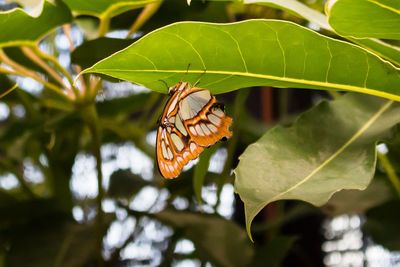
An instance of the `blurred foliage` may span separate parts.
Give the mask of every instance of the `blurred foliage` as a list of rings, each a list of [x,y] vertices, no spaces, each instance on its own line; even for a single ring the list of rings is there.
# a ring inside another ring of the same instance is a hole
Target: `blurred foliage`
[[[256,217],[253,229],[256,243],[252,244],[244,229],[244,211],[239,198],[232,201],[234,176],[232,170],[238,163],[238,158],[249,145],[257,140],[275,124],[291,125],[298,113],[309,108],[322,98],[341,97],[338,93],[327,94],[309,91],[273,91],[271,99],[267,99],[262,89],[242,90],[219,95],[218,100],[226,105],[227,113],[234,117],[234,137],[207,150],[194,167],[185,169],[178,179],[167,181],[161,177],[154,162],[154,137],[157,121],[165,105],[165,95],[109,77],[85,74],[78,76],[81,71],[127,47],[151,31],[177,21],[232,22],[255,18],[280,19],[307,26],[310,21],[278,6],[246,5],[238,1],[193,1],[189,7],[186,0],[84,1],[33,1],[27,6],[25,1],[14,1],[35,11],[29,14],[20,9],[12,10],[18,3],[0,4],[0,169],[0,266],[69,266],[73,267],[106,266],[174,266],[188,259],[201,266],[290,266],[293,261],[299,266],[322,266],[321,240],[310,238],[310,232],[319,235],[322,218],[345,213],[366,213],[364,229],[374,241],[392,250],[399,250],[398,235],[398,194],[396,183],[400,170],[398,162],[400,141],[398,127],[390,130],[386,124],[364,139],[372,146],[376,140],[370,141],[372,135],[387,129],[385,138],[387,162],[380,158],[373,182],[365,191],[356,190],[340,191],[321,209],[294,201],[285,200],[271,204]],[[345,118],[351,126],[353,115],[364,111],[348,104]],[[323,1],[301,1],[309,8],[323,12]],[[319,28],[319,32],[339,40],[354,41]],[[320,131],[307,140],[318,146]],[[156,48],[162,53],[168,40],[160,40]],[[191,240],[194,249],[182,248],[183,240]],[[255,178],[247,175],[246,182],[253,183]],[[398,114],[384,114],[394,120]],[[272,113],[272,120],[265,117],[268,112]],[[206,40],[204,47],[213,43]],[[335,126],[333,131],[344,130]],[[178,78],[186,79],[181,72]],[[270,50],[271,56],[278,51]],[[18,88],[10,91],[16,83]]]

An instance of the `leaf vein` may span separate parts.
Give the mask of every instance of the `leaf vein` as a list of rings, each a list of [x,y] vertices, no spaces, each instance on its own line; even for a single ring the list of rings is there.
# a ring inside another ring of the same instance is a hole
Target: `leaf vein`
[[[177,34],[176,34],[165,32],[165,33],[176,37],[188,44],[197,55],[199,58],[205,70],[206,69],[207,69],[204,61],[201,55],[197,49],[193,46],[193,44],[188,41]]]
[[[316,168],[307,176],[303,179],[297,183],[286,190],[277,195],[270,200],[266,202],[267,203],[277,200],[284,195],[294,190],[306,182],[310,179],[317,173],[321,170],[342,153],[358,138],[386,111],[394,102],[390,100],[383,105],[379,110],[372,115],[370,119],[365,122],[364,125],[349,138],[347,142],[342,145],[339,149]],[[262,206],[266,206],[264,202]]]

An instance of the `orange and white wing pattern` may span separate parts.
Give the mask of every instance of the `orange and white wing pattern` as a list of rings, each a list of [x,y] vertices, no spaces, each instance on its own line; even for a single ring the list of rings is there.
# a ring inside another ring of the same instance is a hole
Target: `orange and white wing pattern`
[[[217,103],[216,99],[208,90],[199,88],[193,88],[179,103],[179,112],[184,122],[185,126],[193,140],[199,145],[205,147],[210,146],[224,138],[230,138],[232,134],[229,129],[232,122],[232,118],[228,117],[224,112],[223,104]]]
[[[189,83],[181,82],[175,86],[170,88],[170,97],[160,119],[160,124],[157,131],[157,138],[156,151],[158,167],[162,176],[169,179],[177,177],[181,172],[183,167],[191,160],[197,158],[204,148],[212,145],[222,139],[231,137],[232,133],[228,130],[233,120],[225,115],[222,105],[216,102],[215,98],[208,90],[204,89],[191,87]]]

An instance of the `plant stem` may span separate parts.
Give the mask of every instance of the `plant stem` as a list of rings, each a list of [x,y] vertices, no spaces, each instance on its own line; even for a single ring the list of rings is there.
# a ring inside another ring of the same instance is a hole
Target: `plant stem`
[[[67,69],[65,69],[55,57],[49,54],[44,53],[43,51],[36,46],[32,47],[32,48],[35,53],[42,58],[52,63],[67,79],[71,86],[73,90],[77,90],[73,85],[73,79],[71,75]]]
[[[386,154],[385,154],[378,152],[378,158],[382,166],[386,173],[389,180],[392,184],[398,195],[400,198],[400,180],[394,168]]]
[[[70,24],[67,24],[63,26],[63,31],[69,42],[69,49],[71,53],[75,49],[75,45],[74,45],[71,32],[71,28]],[[82,75],[80,75],[79,78],[83,92],[86,92],[86,86],[85,81]],[[78,74],[81,72],[81,68],[79,66],[75,65],[73,67],[74,71]],[[79,97],[80,92],[75,88],[77,87],[73,86],[72,87],[75,93],[76,97]]]
[[[104,214],[102,208],[102,201],[104,197],[103,180],[102,168],[101,147],[101,130],[99,124],[98,114],[94,103],[89,106],[85,107],[82,111],[82,115],[89,127],[93,140],[93,153],[96,159],[97,178],[98,194],[96,199],[97,209],[96,226],[97,224],[97,242],[98,262],[98,266],[104,266],[104,261],[102,255],[103,230]]]
[[[101,17],[100,20],[100,22],[98,30],[98,37],[102,37],[107,33],[109,29],[110,19],[109,17]]]
[[[162,3],[162,1],[158,1],[156,2],[151,3],[147,5],[146,5],[135,21],[130,28],[126,37],[127,38],[128,38],[134,33],[158,10]]]
[[[61,76],[52,68],[42,59],[36,54],[34,52],[30,47],[24,46],[25,47],[21,47],[22,52],[30,59],[36,63],[36,64],[42,68],[52,77],[62,86],[65,87],[64,81],[63,80]]]
[[[44,85],[47,88],[53,91],[59,95],[67,99],[69,99],[68,95],[64,94],[62,90],[56,85],[52,83],[48,82],[44,80],[35,72],[24,67],[11,59],[6,55],[2,49],[0,49],[0,61],[2,61],[6,64],[13,68],[15,75],[24,76],[29,77]]]
[[[10,88],[3,91],[5,92],[1,93],[0,94],[0,99],[4,97],[5,96],[10,93],[18,87],[18,84],[15,84]]]

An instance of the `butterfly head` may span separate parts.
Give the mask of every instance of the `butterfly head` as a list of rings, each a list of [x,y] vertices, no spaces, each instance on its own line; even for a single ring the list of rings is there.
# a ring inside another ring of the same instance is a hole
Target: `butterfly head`
[[[176,92],[181,92],[186,89],[186,87],[190,86],[191,85],[187,82],[180,81],[180,82],[173,86],[169,88],[168,93],[170,95],[174,94]]]

